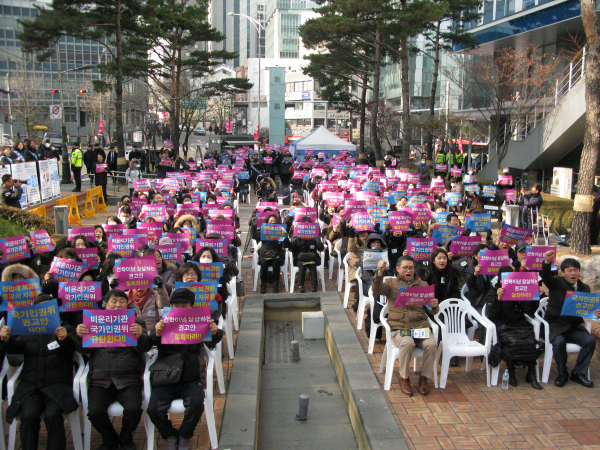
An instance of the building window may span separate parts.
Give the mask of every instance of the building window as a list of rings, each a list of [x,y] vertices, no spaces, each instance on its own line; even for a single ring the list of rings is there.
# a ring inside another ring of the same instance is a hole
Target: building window
[[[326,110],[326,107],[327,103],[321,102],[315,102],[314,106],[314,110]]]
[[[281,108],[281,104],[279,103],[274,103],[274,109],[276,110],[280,110]]]

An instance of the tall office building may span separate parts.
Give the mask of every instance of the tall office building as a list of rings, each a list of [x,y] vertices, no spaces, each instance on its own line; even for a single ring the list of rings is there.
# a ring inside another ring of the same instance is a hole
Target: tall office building
[[[304,48],[298,30],[300,26],[309,19],[319,15],[312,10],[318,7],[317,3],[311,0],[265,0],[266,25],[265,57],[270,58],[301,59],[310,52]]]
[[[85,104],[91,105],[98,95],[93,93],[91,82],[102,77],[98,69],[76,70],[84,66],[96,65],[110,61],[110,56],[103,45],[87,40],[80,40],[70,37],[62,37],[58,43],[61,64],[59,68],[56,50],[46,62],[38,63],[34,56],[22,53],[22,43],[17,37],[23,27],[16,20],[29,20],[35,18],[38,12],[34,5],[47,7],[49,2],[25,0],[4,0],[0,6],[0,87],[6,89],[6,82],[10,83],[13,121],[12,126],[14,136],[19,129],[22,138],[27,137],[23,123],[23,117],[19,117],[19,111],[24,112],[23,108],[19,108],[20,101],[19,96],[24,94],[30,98],[34,98],[40,106],[35,116],[35,124],[48,126],[51,131],[60,132],[61,120],[49,120],[50,105],[60,105],[59,82],[61,75],[63,80],[63,99],[65,108],[64,115],[68,133],[72,136],[77,136],[76,107],[76,95],[80,89],[88,89],[90,93],[82,95],[82,109],[86,111]],[[124,122],[125,130],[130,140],[147,110],[147,88],[141,80],[130,80],[124,84]],[[0,93],[0,115],[9,114],[8,96]],[[94,133],[91,122],[87,119],[86,126],[79,129],[81,136]],[[106,118],[106,137],[110,128],[114,132],[114,119],[111,127],[109,123],[110,118]],[[10,133],[10,124],[5,123],[5,133]],[[104,115],[107,107],[105,103]]]
[[[545,102],[550,108],[544,108],[543,115],[536,112],[523,118],[509,142],[508,153],[502,162],[503,166],[522,172],[532,181],[543,181],[546,187],[554,166],[578,169],[583,142],[585,119],[585,89],[581,64],[584,52],[577,54],[578,46],[585,41],[579,0],[556,0],[546,2],[542,0],[486,0],[481,8],[482,18],[465,25],[481,43],[475,53],[492,55],[499,49],[508,47],[523,51],[530,44],[535,44],[546,57],[558,57],[563,58],[551,83],[557,90],[549,94],[551,101]],[[493,141],[489,151],[489,161],[481,177],[494,178],[497,168]],[[455,51],[465,53],[459,46],[455,46]]]
[[[212,0],[209,6],[209,23],[216,29],[225,35],[225,39],[220,42],[208,42],[208,51],[217,50],[224,50],[239,53],[241,40],[240,29],[240,24],[241,20],[246,20],[238,16],[229,16],[230,11],[236,14],[246,14],[247,9],[245,4],[247,0]],[[224,64],[233,69],[239,65],[239,56],[233,59],[223,61]],[[240,7],[243,3],[244,7]]]

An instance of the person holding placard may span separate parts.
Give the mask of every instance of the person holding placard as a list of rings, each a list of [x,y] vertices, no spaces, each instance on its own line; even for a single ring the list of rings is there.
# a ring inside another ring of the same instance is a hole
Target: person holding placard
[[[319,252],[324,250],[323,241],[319,238],[303,239],[293,235],[293,226],[291,232],[293,237],[290,240],[290,246],[293,256],[293,264],[299,268],[299,275],[298,284],[300,293],[305,293],[305,279],[307,268],[310,272],[310,276],[312,285],[312,292],[316,292],[318,285],[317,271],[316,268],[321,263],[321,259]],[[311,223],[312,222],[309,216],[303,216],[298,222],[304,223],[306,222]]]
[[[490,250],[488,246],[484,244],[479,244],[474,251],[472,265],[465,270],[465,281],[467,285],[466,295],[472,306],[480,311],[483,307],[483,305],[491,301],[490,294],[490,282],[493,276],[480,274],[482,268],[479,262],[482,251]]]
[[[596,346],[596,340],[587,330],[584,325],[584,319],[580,317],[561,315],[566,296],[568,291],[590,293],[590,287],[579,279],[581,266],[579,262],[572,258],[565,258],[560,265],[560,270],[564,276],[553,275],[551,269],[552,261],[555,255],[554,251],[546,252],[541,274],[542,280],[549,290],[550,294],[545,319],[548,323],[550,328],[550,338],[553,348],[553,353],[557,366],[558,376],[555,380],[555,385],[562,388],[569,379],[587,387],[593,387],[593,382],[587,378],[588,368]],[[578,354],[576,364],[570,376],[567,369],[568,354],[566,348],[566,343],[573,343],[579,345],[581,349]],[[596,311],[596,315],[600,315],[600,311]]]
[[[281,267],[284,263],[285,253],[285,249],[289,247],[289,240],[286,235],[283,241],[266,239],[261,239],[259,234],[259,238],[262,244],[259,253],[259,259],[261,283],[260,293],[265,295],[267,287],[267,283],[269,276],[269,267],[272,267],[272,275],[271,280],[273,284],[273,293],[278,293],[279,289],[280,271]],[[265,224],[281,224],[280,218],[275,214],[270,214],[266,220]]]
[[[460,298],[460,291],[464,281],[456,268],[451,265],[451,254],[446,251],[443,247],[437,247],[431,255],[428,268],[430,268],[424,280],[430,285],[435,285],[435,295],[438,301],[443,301],[449,298]]]
[[[434,298],[428,305],[404,306],[399,307],[395,306],[399,291],[411,287],[424,287],[429,285],[415,275],[415,260],[409,256],[402,256],[397,263],[398,277],[383,281],[387,265],[385,261],[380,261],[378,265],[378,271],[373,279],[373,294],[386,295],[389,307],[388,323],[391,329],[391,336],[389,337],[399,349],[400,383],[401,390],[405,395],[412,396],[413,392],[409,377],[409,366],[414,348],[417,347],[423,349],[422,371],[418,381],[418,389],[420,394],[424,396],[429,394],[428,378],[432,378],[434,368],[433,364],[437,350],[437,346],[429,327],[428,317],[439,313],[438,300]],[[412,338],[413,330],[426,337],[420,338]]]
[[[133,437],[142,415],[142,379],[144,362],[143,354],[151,349],[151,343],[146,331],[145,322],[137,316],[134,323],[129,329],[137,338],[137,346],[84,348],[80,339],[91,332],[87,326],[82,324],[77,326],[77,333],[80,352],[89,355],[89,370],[88,417],[93,426],[102,435],[102,444],[98,450],[115,450],[120,446],[122,450],[136,450],[136,445],[133,441]],[[110,291],[106,296],[104,303],[106,311],[125,311],[129,310],[127,295],[124,291],[115,289]],[[120,435],[116,432],[107,411],[109,407],[114,401],[118,401],[123,407],[123,412]]]
[[[503,298],[505,291],[502,287],[502,275],[510,273],[514,271],[512,267],[506,266],[500,269],[496,281],[492,286],[496,293],[491,302],[487,311],[487,316],[496,326],[499,344],[502,350],[502,357],[506,362],[509,375],[509,385],[516,387],[518,384],[515,373],[515,366],[525,365],[528,369],[525,379],[525,383],[530,383],[534,389],[541,390],[542,388],[538,381],[535,368],[537,360],[540,354],[539,342],[535,339],[533,327],[525,318],[526,313],[532,318],[539,306],[539,301],[508,301]]]
[[[110,169],[106,163],[104,163],[104,158],[102,154],[97,154],[97,162],[95,166],[95,182],[96,186],[102,186],[103,194],[105,203],[108,203],[107,186],[108,174],[112,173]]]
[[[194,436],[194,431],[201,418],[204,408],[204,400],[203,369],[199,360],[203,350],[203,343],[185,344],[162,344],[161,337],[165,329],[165,323],[162,319],[150,334],[151,343],[158,347],[158,358],[151,368],[152,376],[151,380],[152,386],[151,396],[147,409],[147,413],[162,438],[166,440],[166,450],[190,450],[190,439]],[[187,289],[177,289],[171,294],[170,303],[173,308],[194,308],[195,296],[193,292]],[[182,398],[185,409],[184,417],[178,430],[174,427],[168,415],[168,411],[171,406],[172,400]],[[180,367],[179,376],[174,379],[165,380],[159,385],[153,369],[157,369],[162,366],[171,367],[175,365]],[[211,318],[210,323],[210,331],[213,337],[206,345],[212,348],[222,340],[222,331],[218,329],[217,325]]]
[[[24,355],[23,366],[15,392],[6,411],[6,421],[11,424],[19,413],[21,422],[19,432],[23,450],[37,450],[40,430],[40,418],[43,414],[47,432],[46,449],[66,449],[66,437],[63,414],[68,414],[78,409],[78,402],[73,395],[73,355],[76,350],[77,339],[74,327],[60,325],[53,334],[11,335],[11,328],[4,326],[0,331],[0,349],[6,353]],[[49,295],[40,295],[34,300],[34,305],[53,300]]]
[[[143,256],[153,255],[156,257],[157,271],[158,275],[162,278],[164,285],[168,293],[172,292],[176,279],[177,267],[173,264],[167,263],[162,257],[162,253],[157,249],[149,248],[144,251]]]

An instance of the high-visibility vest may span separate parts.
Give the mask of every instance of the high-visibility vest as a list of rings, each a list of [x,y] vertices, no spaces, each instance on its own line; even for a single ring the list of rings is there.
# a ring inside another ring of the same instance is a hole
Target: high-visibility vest
[[[447,162],[445,154],[440,152],[440,153],[437,154],[436,159],[436,163],[439,164],[443,164]]]
[[[462,165],[464,158],[463,154],[459,152],[455,156],[455,161],[457,165]]]
[[[78,148],[77,148],[72,151],[71,156],[71,163],[74,167],[78,168],[82,167],[83,161],[83,155],[80,149]]]

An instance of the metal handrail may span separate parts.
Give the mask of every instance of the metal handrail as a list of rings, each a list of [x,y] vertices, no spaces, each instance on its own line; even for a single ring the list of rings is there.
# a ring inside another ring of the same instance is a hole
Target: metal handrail
[[[560,77],[556,79],[556,83],[554,93],[553,105],[551,104],[544,103],[542,113],[544,118],[555,109],[560,102],[585,75],[585,63],[587,48],[587,46],[584,46],[563,70]],[[537,113],[534,116],[534,126],[526,130],[522,138],[521,137],[517,140],[525,140],[537,127],[542,122],[537,120]]]

